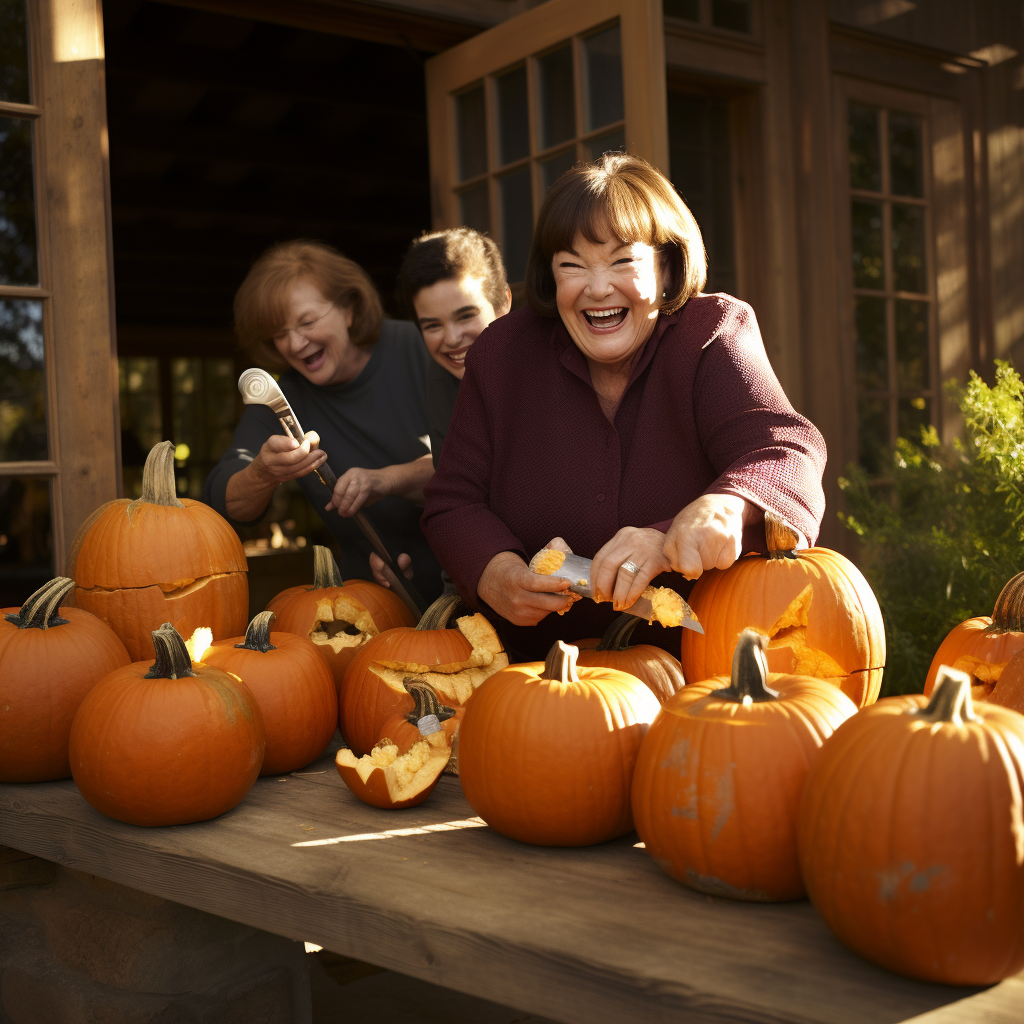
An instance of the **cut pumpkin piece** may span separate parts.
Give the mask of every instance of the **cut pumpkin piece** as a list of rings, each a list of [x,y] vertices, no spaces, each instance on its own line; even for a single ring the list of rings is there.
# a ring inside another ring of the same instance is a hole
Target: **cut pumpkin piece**
[[[421,738],[406,753],[401,753],[397,745],[387,738],[380,740],[367,755],[359,757],[349,748],[341,748],[336,755],[336,766],[341,777],[351,792],[360,800],[375,807],[393,809],[415,806],[425,800],[436,785],[451,755],[451,749],[443,731],[438,731]]]
[[[686,606],[682,596],[670,588],[648,586],[640,597],[649,600],[652,606],[652,621],[656,621],[663,626],[668,628],[681,626],[686,616],[685,611]]]
[[[564,564],[566,557],[566,553],[556,549],[545,548],[537,552],[530,561],[529,567],[532,572],[543,575],[552,575]]]

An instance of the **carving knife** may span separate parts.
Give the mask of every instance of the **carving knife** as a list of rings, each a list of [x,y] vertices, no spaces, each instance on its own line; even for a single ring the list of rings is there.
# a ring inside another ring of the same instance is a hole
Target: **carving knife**
[[[555,549],[543,549],[534,556],[530,563],[530,569],[541,574],[570,580],[569,590],[587,598],[594,599],[590,583],[592,560],[575,554],[565,554],[564,561],[552,571],[543,572],[545,555]],[[651,602],[647,597],[640,597],[628,608],[624,610],[624,614],[634,615],[650,622],[655,614]],[[681,626],[704,634],[703,628],[687,602],[681,597],[683,616]]]
[[[238,386],[244,404],[261,404],[267,406],[275,414],[286,433],[301,443],[304,437],[304,432],[280,387],[270,374],[259,368],[249,368],[239,376]],[[385,563],[383,572],[392,589],[419,619],[426,610],[427,604],[412,584],[403,575],[375,529],[366,516],[360,510],[351,517],[367,539],[375,552]],[[314,472],[328,490],[333,490],[337,478],[326,461]]]

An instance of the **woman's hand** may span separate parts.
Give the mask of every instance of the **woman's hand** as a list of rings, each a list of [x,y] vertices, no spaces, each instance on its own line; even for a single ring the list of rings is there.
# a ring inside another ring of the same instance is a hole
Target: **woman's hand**
[[[362,508],[394,493],[394,485],[386,469],[372,470],[353,466],[336,481],[331,500],[324,508],[329,511],[335,508],[340,516],[353,516]]]
[[[390,588],[390,584],[383,572],[386,563],[374,551],[369,554],[369,562],[374,580],[383,587]],[[407,553],[400,553],[395,561],[405,578],[411,580],[414,575],[411,558]]]
[[[535,625],[552,612],[566,612],[580,596],[569,592],[569,580],[532,573],[522,558],[512,552],[505,551],[497,554],[489,561],[479,579],[477,586],[478,596],[500,615],[515,625],[526,626]]]
[[[689,579],[697,579],[704,570],[713,568],[726,569],[742,555],[742,536],[744,524],[760,510],[739,496],[727,494],[704,494],[688,505],[676,516],[665,537],[663,554],[673,569]]]
[[[664,553],[665,535],[658,530],[647,528],[623,527],[594,556],[591,571],[591,588],[596,601],[611,600],[616,611],[623,611],[637,600],[653,578],[669,569],[669,563]],[[627,567],[630,563],[637,569],[634,573]]]
[[[274,485],[303,477],[324,463],[326,455],[318,449],[320,437],[315,431],[307,431],[301,444],[292,437],[284,434],[272,434],[263,445],[251,464],[251,469],[268,484]]]

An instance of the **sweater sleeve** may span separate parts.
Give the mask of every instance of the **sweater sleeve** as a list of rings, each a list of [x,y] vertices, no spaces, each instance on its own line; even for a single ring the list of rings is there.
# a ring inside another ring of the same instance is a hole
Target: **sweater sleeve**
[[[735,494],[763,509],[771,509],[802,533],[810,545],[815,542],[825,507],[822,478],[826,460],[825,442],[816,427],[793,409],[770,365],[752,309],[733,299],[717,332],[704,347],[694,380],[693,401],[700,442],[718,477],[703,492]],[[765,550],[763,528],[756,524],[745,531],[744,549]]]

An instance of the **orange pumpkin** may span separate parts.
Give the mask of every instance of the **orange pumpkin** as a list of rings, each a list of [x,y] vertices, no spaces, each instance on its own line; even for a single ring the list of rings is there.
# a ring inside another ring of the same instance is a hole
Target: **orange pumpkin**
[[[418,805],[428,797],[437,784],[450,758],[451,751],[443,732],[439,730],[419,738],[404,755],[390,739],[382,738],[369,754],[358,759],[348,747],[338,750],[335,763],[340,776],[352,793],[365,804],[385,809],[399,809]]]
[[[400,626],[414,626],[415,618],[400,598],[388,589],[371,582],[360,580],[342,581],[338,566],[328,548],[318,545],[314,549],[314,579],[312,584],[289,588],[275,596],[267,605],[267,610],[277,614],[277,629],[311,639],[329,667],[339,693],[346,669],[359,649],[379,633]]]
[[[857,712],[856,706],[837,688],[815,678],[767,673],[764,635],[745,629],[736,645],[731,676],[691,683],[666,702],[643,743],[634,775],[632,802],[637,830],[649,855],[673,878],[702,892],[739,899],[763,901],[794,900],[805,895],[797,857],[797,819],[801,790],[810,764],[822,744],[842,722]]]
[[[769,672],[816,677],[834,684],[861,707],[874,702],[879,694],[885,660],[885,631],[877,600],[860,571],[842,555],[825,547],[795,551],[796,534],[772,513],[764,513],[769,555],[746,555],[727,570],[707,570],[696,583],[688,601],[705,628],[704,635],[684,629],[680,657],[686,679],[705,679],[729,673],[737,637],[743,629],[753,628],[768,636],[767,656]]]
[[[266,746],[260,774],[265,775],[292,771],[308,764],[322,753],[334,734],[337,720],[337,696],[333,678],[318,650],[310,640],[285,632],[269,632],[274,613],[265,611],[252,618],[245,635],[214,643],[194,659],[233,674],[242,680],[258,701],[265,724]]]
[[[1024,651],[1020,651],[1010,659],[990,693],[984,699],[991,703],[1003,706],[1024,714]]]
[[[1003,588],[996,600],[991,617],[981,616],[971,618],[955,626],[941,643],[933,659],[925,683],[924,694],[931,695],[939,667],[943,664],[967,673],[971,680],[972,696],[975,700],[987,698],[997,684],[1004,669],[1016,653],[1024,649],[1024,572],[1011,579]]]
[[[459,603],[459,595],[442,595],[428,610],[415,628],[399,627],[380,634],[360,648],[345,674],[340,701],[339,726],[348,746],[359,755],[368,753],[395,716],[411,713],[416,705],[407,684],[427,684],[442,702],[456,711],[454,722],[445,728],[448,735],[453,736],[466,704],[483,681],[509,664],[497,633],[484,616],[477,614],[458,618],[455,629],[447,628],[449,617]]]
[[[167,440],[151,449],[144,468],[142,496],[138,500],[118,499],[99,507],[77,533],[69,561],[69,573],[76,581],[75,604],[105,621],[125,645],[133,662],[154,657],[151,633],[166,621],[188,636],[199,626],[211,627],[215,640],[244,632],[248,614],[247,566],[241,543],[231,526],[216,511],[199,501],[176,498],[174,474],[174,445]]]
[[[69,750],[73,777],[84,798],[102,814],[135,825],[164,826],[207,820],[230,810],[245,797],[260,772],[265,747],[263,718],[255,697],[237,678],[213,666],[192,663],[182,638],[169,623],[152,633],[156,660],[137,662],[111,673],[86,695],[72,723]]]
[[[611,623],[600,640],[588,639],[578,641],[579,655],[576,662],[579,667],[605,666],[636,676],[648,686],[662,704],[684,686],[685,678],[679,661],[662,648],[646,644],[630,646],[629,641],[635,628],[641,619],[633,615],[623,614]]]
[[[110,628],[92,614],[74,607],[60,608],[61,602],[74,587],[74,580],[59,576],[34,593],[21,608],[0,609],[0,706],[3,710],[0,734],[0,782],[42,782],[70,777],[68,745],[72,720],[83,698],[105,675],[131,663],[126,649]]]
[[[958,985],[989,985],[1024,969],[1024,716],[990,703],[972,704],[967,674],[942,666],[931,699],[915,694],[883,701],[846,721],[826,744],[810,772],[801,803],[799,825],[799,859],[809,895],[829,927],[846,945],[873,962],[913,978]]]
[[[649,688],[634,676],[605,667],[576,668],[577,648],[559,641],[550,651],[547,661],[514,665],[489,677],[467,705],[458,738],[459,774],[465,797],[477,814],[499,833],[524,842],[548,846],[583,846],[607,841],[633,830],[629,791],[642,738],[661,707]]]

